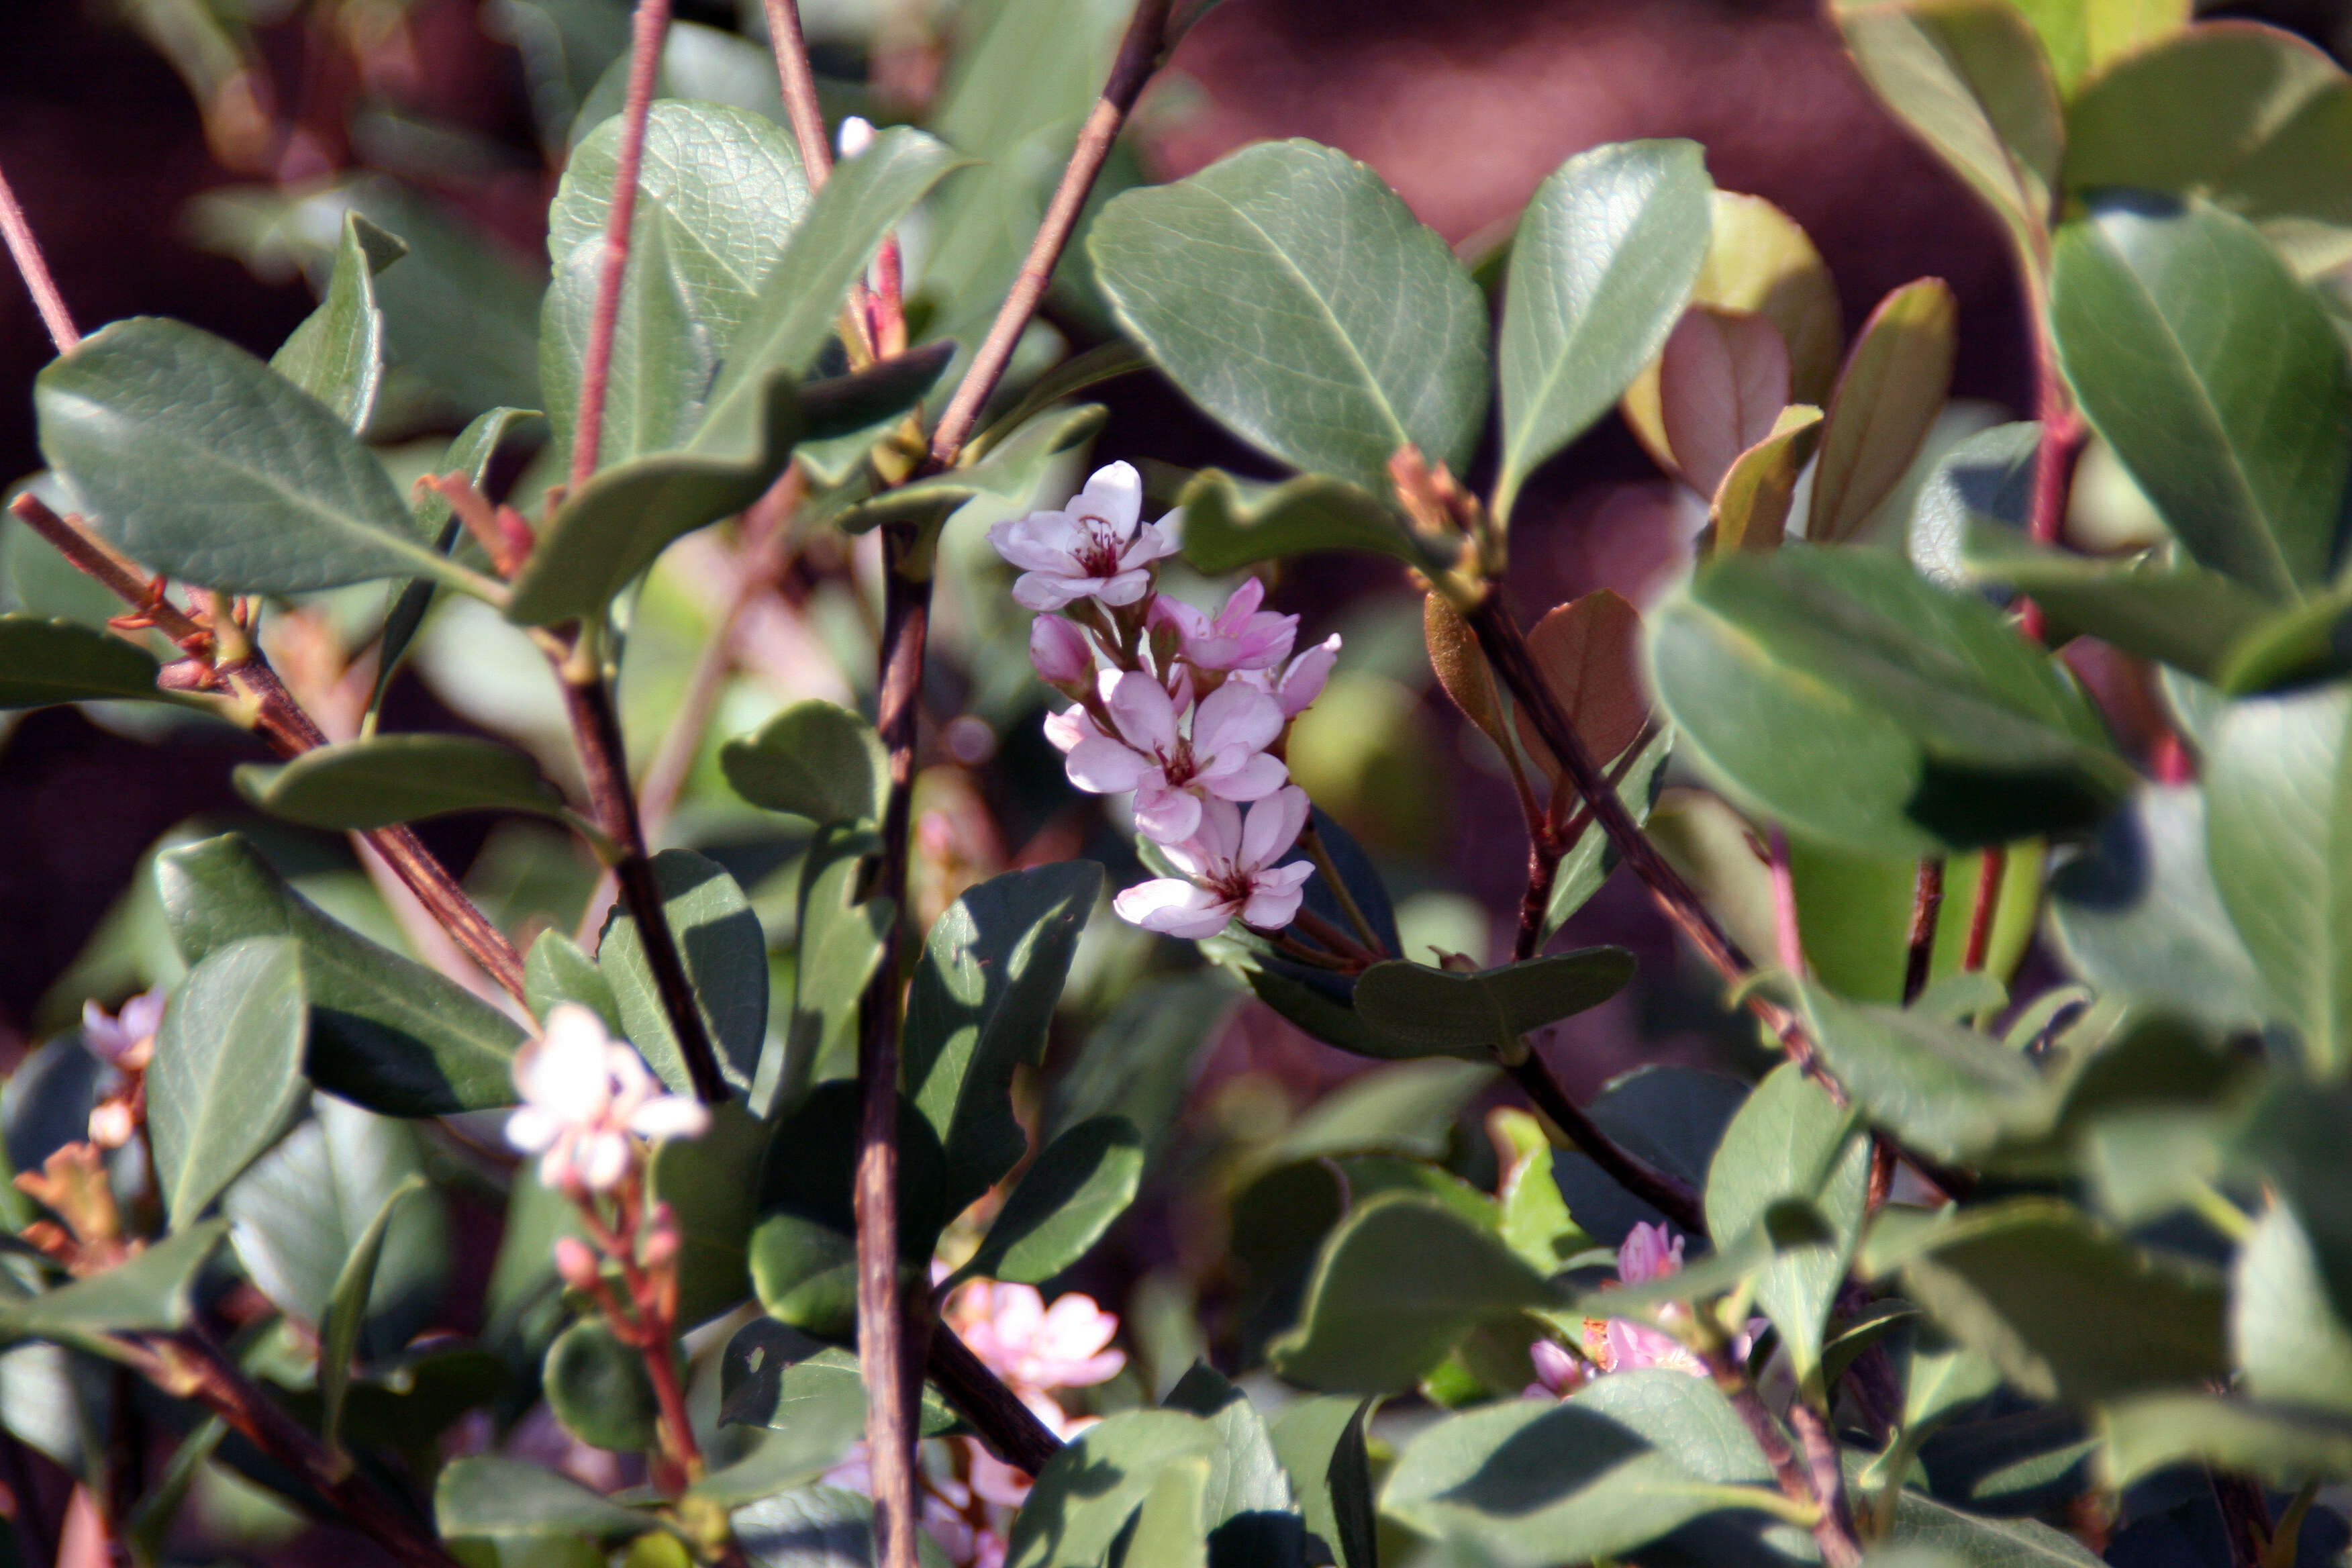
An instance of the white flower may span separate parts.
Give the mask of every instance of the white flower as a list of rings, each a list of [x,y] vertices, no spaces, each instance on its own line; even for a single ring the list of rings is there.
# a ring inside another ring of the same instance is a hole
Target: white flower
[[[549,1186],[562,1189],[577,1184],[595,1193],[608,1190],[622,1182],[636,1156],[633,1138],[651,1142],[699,1135],[709,1124],[709,1110],[690,1097],[666,1093],[630,1044],[612,1039],[597,1014],[584,1006],[565,1002],[550,1009],[544,1034],[518,1052],[512,1071],[524,1103],[507,1122],[506,1137],[519,1151],[541,1154],[541,1177]]]
[[[1189,879],[1158,879],[1122,891],[1114,900],[1115,911],[1133,924],[1180,938],[1199,939],[1215,935],[1235,918],[1259,930],[1278,931],[1295,919],[1314,866],[1304,859],[1276,868],[1271,863],[1291,849],[1307,819],[1309,805],[1305,792],[1293,784],[1250,807],[1245,823],[1238,807],[1214,796],[1202,803],[1199,831],[1185,843],[1165,847],[1167,857]]]
[[[1298,655],[1278,677],[1270,669],[1242,669],[1235,678],[1265,691],[1276,701],[1286,721],[1296,719],[1320,695],[1336,663],[1343,641],[1339,634],[1335,634]]]
[[[871,122],[859,116],[852,115],[845,118],[839,128],[837,135],[838,155],[843,160],[854,159],[871,146],[877,132]]]
[[[1081,709],[1072,709],[1048,721],[1047,737],[1066,752],[1067,776],[1078,788],[1097,795],[1135,791],[1135,817],[1139,828],[1158,843],[1177,843],[1192,837],[1201,823],[1202,795],[1228,801],[1260,800],[1283,786],[1288,776],[1286,763],[1264,750],[1280,735],[1284,721],[1275,701],[1255,687],[1229,682],[1193,707],[1188,730],[1179,731],[1180,697],[1190,694],[1185,681],[1175,698],[1148,673],[1106,671],[1098,676],[1098,696],[1117,731],[1108,734]]]
[[[1139,476],[1131,465],[1119,461],[1097,471],[1064,510],[1041,510],[991,527],[988,540],[1004,559],[1023,571],[1012,592],[1016,602],[1034,611],[1057,611],[1082,598],[1093,597],[1110,606],[1124,606],[1141,601],[1151,586],[1150,564],[1178,549],[1174,513],[1156,523],[1140,522],[1142,497]]]
[[[117,1015],[110,1016],[93,1001],[86,1001],[82,1013],[82,1037],[87,1049],[109,1065],[124,1070],[145,1067],[164,1011],[166,990],[159,986],[128,999]]]

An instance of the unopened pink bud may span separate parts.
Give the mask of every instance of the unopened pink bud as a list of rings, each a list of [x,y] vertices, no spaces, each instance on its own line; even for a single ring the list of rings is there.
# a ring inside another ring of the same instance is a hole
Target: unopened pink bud
[[[1058,615],[1040,614],[1033,622],[1029,654],[1041,679],[1060,688],[1090,682],[1095,669],[1092,649],[1085,632],[1071,621]]]
[[[574,1289],[585,1290],[593,1289],[601,1279],[601,1266],[595,1254],[586,1244],[576,1237],[567,1236],[557,1238],[553,1258],[559,1277]]]

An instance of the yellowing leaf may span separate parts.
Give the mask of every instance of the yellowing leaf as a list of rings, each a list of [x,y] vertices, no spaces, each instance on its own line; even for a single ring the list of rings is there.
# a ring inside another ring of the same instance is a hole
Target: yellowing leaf
[[[1895,488],[1916,456],[1948,393],[1956,349],[1957,301],[1943,279],[1918,279],[1889,294],[1873,312],[1853,351],[1826,414],[1806,536],[1818,543],[1851,538]]]
[[[1742,453],[1718,486],[1709,510],[1716,551],[1773,551],[1782,540],[1797,479],[1811,454],[1823,425],[1820,410],[1810,405],[1799,405],[1784,409],[1767,437]]]

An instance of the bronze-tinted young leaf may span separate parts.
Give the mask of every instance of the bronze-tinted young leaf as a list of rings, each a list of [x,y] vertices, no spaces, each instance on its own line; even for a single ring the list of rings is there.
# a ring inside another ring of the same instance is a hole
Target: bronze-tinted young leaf
[[[1639,736],[1649,717],[1640,668],[1642,625],[1639,612],[1614,590],[1601,589],[1549,611],[1528,635],[1528,645],[1546,685],[1596,762],[1615,759]],[[1523,706],[1513,713],[1521,742],[1545,772],[1558,776],[1559,769]]]
[[[0,614],[0,709],[34,708],[66,702],[115,699],[161,699],[155,684],[159,667],[153,657],[128,639],[72,621],[29,615]]]
[[[1842,310],[1834,279],[1802,228],[1769,200],[1719,190],[1713,192],[1711,237],[1690,297],[1695,306],[1763,316],[1778,329],[1788,353],[1791,400],[1821,406],[1829,396],[1838,370],[1843,341]],[[1622,414],[1635,435],[1662,466],[1675,462],[1663,427],[1659,392],[1660,364],[1654,361],[1642,371],[1621,402]]]
[[[1442,595],[1433,591],[1424,596],[1423,637],[1432,667],[1443,689],[1467,719],[1508,755],[1511,747],[1493,673],[1470,628]]]
[[[1805,536],[1820,543],[1848,539],[1863,527],[1907,471],[1943,406],[1949,387],[1957,345],[1957,302],[1945,281],[1930,277],[1891,292],[1874,310],[1853,347],[1825,416]]]
[[[1791,396],[1790,353],[1778,327],[1765,316],[1696,303],[1686,311],[1668,339],[1660,357],[1658,388],[1660,419],[1671,454],[1685,479],[1702,495],[1712,496],[1738,457],[1770,434]]]
[[[1782,544],[1797,481],[1815,448],[1824,425],[1819,409],[1798,404],[1782,410],[1766,437],[1740,454],[1725,475],[1710,503],[1710,519],[1717,552],[1771,552]]]

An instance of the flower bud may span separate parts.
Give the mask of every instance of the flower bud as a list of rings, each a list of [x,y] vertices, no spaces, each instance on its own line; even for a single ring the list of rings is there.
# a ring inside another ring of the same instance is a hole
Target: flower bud
[[[838,131],[838,154],[844,160],[855,158],[870,147],[875,139],[876,132],[872,124],[863,117],[852,115],[844,120]]]
[[[88,1127],[89,1142],[103,1149],[121,1148],[131,1141],[134,1129],[134,1123],[130,1105],[121,1100],[110,1100],[95,1107],[90,1113]]]
[[[595,1254],[584,1242],[574,1237],[565,1236],[555,1240],[554,1259],[557,1272],[566,1284],[576,1289],[586,1290],[593,1289],[601,1279],[601,1265]]]
[[[648,1219],[640,1252],[641,1260],[647,1268],[659,1271],[674,1264],[681,1250],[682,1239],[672,1210],[667,1203],[656,1205]]]
[[[1030,642],[1030,657],[1041,679],[1057,688],[1084,687],[1091,680],[1095,662],[1091,646],[1085,633],[1072,621],[1055,614],[1038,615],[1033,622]]]

